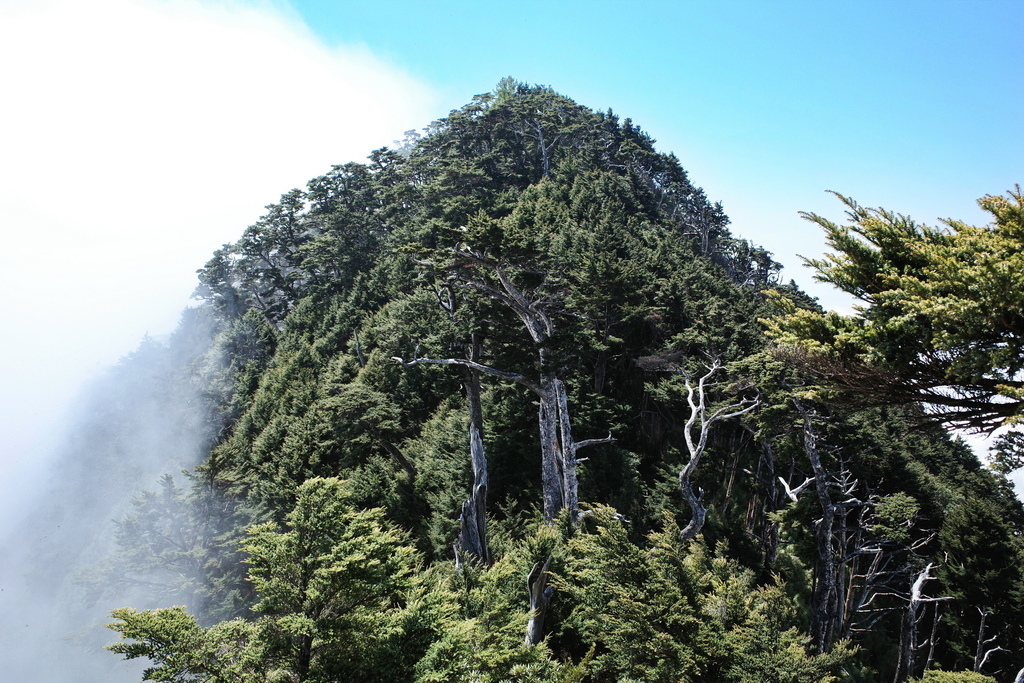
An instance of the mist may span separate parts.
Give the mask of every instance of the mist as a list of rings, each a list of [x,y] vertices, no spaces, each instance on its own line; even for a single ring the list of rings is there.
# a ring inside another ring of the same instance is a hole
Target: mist
[[[4,588],[0,594],[0,658],[5,662],[5,673],[16,680],[49,681],[139,680],[139,665],[122,663],[102,648],[113,636],[104,627],[111,608],[120,606],[157,607],[166,598],[180,605],[187,598],[168,581],[168,572],[182,573],[183,567],[156,567],[132,572],[118,562],[115,523],[133,513],[132,499],[144,489],[160,484],[161,475],[178,474],[178,485],[185,485],[180,475],[203,460],[217,428],[209,402],[212,397],[202,389],[222,365],[212,344],[215,327],[199,309],[186,312],[176,332],[165,340],[145,339],[135,350],[77,392],[72,407],[62,420],[62,437],[36,483],[20,497],[24,504],[9,521],[0,568]]]
[[[0,406],[0,472],[4,475],[35,445],[80,383],[130,351],[144,334],[169,334],[195,286],[194,273],[221,244],[234,241],[279,195],[337,164],[359,159],[433,117],[431,92],[362,49],[325,48],[296,19],[277,10],[225,3],[108,0],[86,3],[45,0],[0,8],[0,88],[9,104],[0,111],[0,212],[5,246],[0,252],[0,282],[7,297],[0,327],[6,351],[0,363],[6,386]]]
[[[0,658],[9,677],[37,681],[139,681],[141,667],[99,649],[116,638],[102,626],[111,607],[156,606],[139,586],[96,586],[95,570],[113,548],[114,525],[143,489],[155,490],[166,473],[185,486],[180,473],[204,458],[210,434],[191,378],[167,375],[184,358],[209,351],[210,332],[187,311],[197,271],[221,244],[235,241],[281,194],[340,163],[357,160],[437,116],[433,92],[362,48],[325,47],[284,7],[225,2],[108,0],[86,3],[44,0],[0,5],[0,88],[7,104],[0,111],[0,217],[5,242],[0,254],[0,285],[7,296],[0,327],[5,353],[0,355],[0,542]]]

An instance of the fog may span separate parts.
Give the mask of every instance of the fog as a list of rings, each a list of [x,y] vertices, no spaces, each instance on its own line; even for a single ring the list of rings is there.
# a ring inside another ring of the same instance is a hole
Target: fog
[[[216,426],[210,420],[209,400],[202,394],[203,377],[221,366],[216,351],[209,350],[214,325],[193,310],[174,335],[165,340],[146,339],[136,350],[76,392],[73,407],[61,418],[61,434],[35,485],[18,496],[24,504],[9,519],[0,565],[3,582],[0,598],[0,659],[12,680],[51,681],[136,681],[140,679],[137,663],[123,663],[101,648],[114,638],[104,627],[112,607],[158,608],[168,596],[176,605],[186,601],[163,570],[134,571],[113,559],[116,547],[113,521],[133,512],[131,500],[143,488],[155,488],[160,475],[193,468],[205,455]]]
[[[6,351],[0,361],[5,386],[0,411],[0,473],[6,474],[27,453],[80,382],[128,352],[145,333],[170,333],[195,284],[194,273],[222,243],[234,241],[280,194],[339,163],[355,159],[436,117],[431,92],[361,49],[328,49],[318,44],[301,23],[277,11],[220,3],[107,0],[86,3],[45,1],[4,4],[0,10],[0,88],[6,104],[0,111],[0,210],[4,241],[0,256],[0,283],[6,296],[0,327]]]
[[[162,395],[138,377],[139,361],[113,365],[151,335],[150,352],[165,347],[196,284],[195,273],[221,244],[234,241],[279,195],[338,164],[358,159],[439,115],[432,92],[362,48],[325,48],[288,11],[268,5],[196,2],[34,0],[0,4],[0,208],[0,286],[5,295],[0,331],[5,353],[0,354],[0,607],[6,632],[0,635],[0,656],[6,676],[33,681],[118,680],[138,680],[138,667],[119,668],[117,656],[100,651],[91,665],[75,655],[115,638],[100,627],[108,608],[124,605],[108,596],[92,605],[78,581],[78,571],[104,555],[114,519],[142,488],[155,488],[159,475],[190,466],[201,453],[202,430],[189,422],[187,392]]]

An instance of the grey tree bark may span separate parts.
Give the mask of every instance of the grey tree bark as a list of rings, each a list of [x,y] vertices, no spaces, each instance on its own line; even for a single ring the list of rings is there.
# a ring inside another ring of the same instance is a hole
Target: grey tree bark
[[[538,424],[542,462],[542,483],[545,520],[551,525],[562,509],[567,509],[574,523],[578,517],[577,451],[585,446],[614,441],[612,437],[577,442],[573,439],[565,385],[553,368],[547,344],[555,331],[551,311],[557,297],[525,289],[516,285],[510,272],[511,266],[474,250],[466,244],[453,250],[454,261],[441,267],[449,273],[450,281],[476,290],[505,305],[520,319],[537,350],[540,375],[538,381],[534,382],[521,375],[499,371],[477,363],[453,359],[438,360],[416,359],[411,363],[424,362],[460,364],[483,372],[515,381],[531,389],[539,398]],[[421,262],[427,265],[439,267],[431,262]]]
[[[800,400],[794,397],[793,402],[803,419],[803,436],[804,446],[814,473],[814,483],[823,516],[816,522],[814,531],[817,559],[814,587],[812,594],[812,609],[810,631],[812,641],[817,652],[824,653],[830,649],[839,617],[839,567],[833,543],[833,531],[837,510],[828,488],[829,476],[822,463],[813,424],[813,416]]]
[[[981,615],[976,651],[973,670],[976,672],[981,673],[989,657],[993,654],[999,651],[1005,651],[1005,648],[998,645],[992,646],[999,637],[999,633],[987,639],[985,638],[987,617],[991,615],[991,610],[979,607],[977,608]]]
[[[470,368],[464,368],[465,388],[469,411],[469,437],[473,483],[470,498],[463,504],[460,519],[460,544],[463,550],[474,556],[486,566],[491,564],[491,556],[487,540],[486,519],[486,509],[488,486],[488,472],[486,456],[484,448],[484,431],[482,407],[480,371]]]
[[[918,648],[917,633],[918,614],[923,601],[923,588],[925,583],[932,578],[930,574],[933,564],[929,563],[915,578],[911,586],[907,608],[904,612],[902,623],[898,665],[894,679],[895,683],[902,683],[913,675],[916,663],[916,652]]]
[[[686,541],[693,540],[702,529],[705,523],[708,509],[703,503],[703,492],[694,490],[692,477],[696,471],[706,447],[710,429],[716,422],[745,414],[758,406],[760,402],[759,398],[749,399],[745,398],[738,402],[718,408],[709,414],[707,394],[712,378],[722,367],[719,361],[715,360],[710,366],[706,366],[707,372],[698,379],[695,387],[689,374],[683,370],[676,371],[684,377],[687,393],[687,402],[689,409],[689,415],[684,427],[684,440],[688,451],[689,459],[678,475],[679,486],[684,500],[691,511],[691,519],[681,531],[682,538]]]
[[[537,645],[543,638],[543,622],[554,591],[553,587],[547,585],[549,575],[548,570],[552,559],[549,555],[543,565],[535,564],[529,573],[527,579],[527,585],[529,593],[530,613],[526,631],[525,645]]]

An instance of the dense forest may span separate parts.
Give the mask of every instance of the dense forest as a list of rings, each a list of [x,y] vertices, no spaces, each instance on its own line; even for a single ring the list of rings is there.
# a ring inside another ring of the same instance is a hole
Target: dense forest
[[[165,365],[166,391],[189,391],[180,419],[202,445],[184,476],[170,466],[157,490],[141,492],[115,523],[116,547],[82,580],[99,602],[116,586],[147,586],[147,601],[113,610],[114,654],[146,661],[145,679],[172,681],[706,681],[1012,681],[1024,663],[1024,512],[1004,474],[1019,462],[1012,435],[995,467],[985,466],[946,426],[988,429],[1008,423],[1021,411],[1020,297],[1012,267],[977,311],[952,311],[954,293],[927,290],[925,251],[911,253],[914,240],[940,242],[948,261],[971,226],[938,231],[847,201],[853,227],[821,221],[838,255],[811,266],[867,303],[858,318],[830,315],[779,273],[770,253],[729,233],[727,215],[632,121],[583,107],[551,90],[510,80],[363,163],[343,164],[289,192],[199,271],[198,305],[165,350],[141,348]],[[1007,240],[1023,239],[1019,208],[1006,198],[990,207]],[[975,320],[993,305],[1003,321]],[[966,275],[964,292],[986,291]],[[974,253],[1000,253],[985,242]]]

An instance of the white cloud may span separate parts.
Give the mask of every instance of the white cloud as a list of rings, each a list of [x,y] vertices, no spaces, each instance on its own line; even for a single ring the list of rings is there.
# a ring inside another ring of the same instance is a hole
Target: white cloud
[[[0,478],[13,460],[28,457],[34,427],[56,420],[58,408],[85,376],[130,351],[145,333],[160,334],[171,331],[195,284],[194,272],[220,244],[235,240],[280,194],[339,163],[360,158],[434,118],[434,97],[427,88],[360,48],[326,48],[293,15],[270,6],[188,0],[47,0],[0,5],[0,289],[4,296],[0,333],[5,353],[0,354]]]

